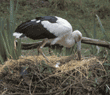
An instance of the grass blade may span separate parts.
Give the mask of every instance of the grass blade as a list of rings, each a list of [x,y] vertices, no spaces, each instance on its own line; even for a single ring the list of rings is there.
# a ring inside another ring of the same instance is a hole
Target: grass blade
[[[104,28],[98,15],[96,13],[96,16],[100,25],[100,27],[102,31],[102,32],[104,35],[105,40],[109,40],[107,36]]]

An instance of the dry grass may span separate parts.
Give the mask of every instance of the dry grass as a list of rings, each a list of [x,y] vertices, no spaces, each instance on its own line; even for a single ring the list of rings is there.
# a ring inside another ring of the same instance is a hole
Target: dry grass
[[[106,72],[104,68],[103,67],[103,62],[98,60],[96,57],[84,59],[80,60],[82,61],[74,60],[70,60],[74,57],[73,56],[67,57],[69,56],[63,56],[59,57],[52,55],[54,56],[47,56],[47,58],[53,63],[47,63],[44,58],[45,57],[39,56],[27,56],[21,57],[17,60],[8,60],[5,64],[0,66],[0,74],[1,80],[0,84],[1,88],[0,89],[0,93],[4,93],[4,87],[8,89],[6,91],[5,89],[5,94],[13,93],[13,94],[17,93],[21,94],[27,94],[31,93],[31,95],[46,95],[44,94],[51,95],[74,95],[72,94],[78,95],[82,93],[82,95],[88,95],[88,93],[91,95],[93,95],[90,93],[95,93],[99,91],[96,86],[96,88],[92,85],[100,84],[104,81],[102,76],[106,76]],[[55,66],[57,61],[61,63],[59,67],[57,69]],[[95,78],[97,79],[97,83],[94,82]],[[24,70],[23,68],[24,66],[25,68]]]
[[[85,95],[89,95],[88,94],[92,95],[97,92],[99,93],[97,87],[95,89],[94,85],[99,84],[99,85],[104,81],[102,76],[106,76],[106,72],[104,68],[103,67],[103,62],[98,60],[96,57],[84,59],[80,60],[82,61],[74,60],[70,60],[74,57],[73,56],[67,57],[69,56],[63,56],[59,57],[52,55],[54,56],[47,56],[48,58],[52,63],[47,63],[44,58],[45,57],[39,56],[27,56],[21,57],[17,60],[13,60],[11,59],[5,62],[5,64],[0,66],[0,76],[1,80],[0,84],[1,88],[0,89],[0,93],[5,93],[6,95],[10,93],[17,94],[15,93],[21,94],[21,93],[26,95],[27,94],[31,93],[31,95],[46,95],[44,94],[51,95],[71,95],[76,94],[74,95],[79,95],[78,93]],[[60,68],[55,68],[56,62],[60,62],[61,63],[59,67]],[[94,82],[95,79],[97,79],[97,83]],[[25,69],[22,68],[26,67],[25,68]],[[3,89],[6,88],[6,90]]]
[[[52,56],[47,56],[47,57],[50,61],[51,62],[53,63],[48,63],[42,55],[38,56],[21,56],[20,59],[16,60],[10,59],[9,60],[5,62],[5,64],[0,66],[0,72],[2,72],[3,71],[5,67],[9,67],[13,65],[16,65],[20,63],[24,63],[24,65],[27,61],[28,60],[32,61],[32,64],[37,65],[38,64],[42,64],[40,63],[44,60],[46,64],[52,67],[56,68],[56,70],[60,70],[62,72],[67,72],[77,68],[78,67],[82,67],[80,66],[84,67],[86,65],[92,65],[98,63],[96,62],[103,63],[96,58],[97,57],[83,59],[80,61],[76,60],[72,60],[72,58],[73,56],[68,57],[70,56],[64,56],[58,57],[54,55]],[[57,68],[55,67],[56,63],[56,62],[60,62],[61,63],[59,67]],[[89,69],[87,68],[85,67],[85,69]]]

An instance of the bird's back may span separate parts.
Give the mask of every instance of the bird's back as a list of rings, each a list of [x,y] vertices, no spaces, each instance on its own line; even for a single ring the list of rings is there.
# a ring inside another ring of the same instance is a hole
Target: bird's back
[[[19,33],[23,33],[23,35],[25,35],[30,38],[33,39],[43,39],[45,38],[52,39],[62,35],[66,33],[70,33],[72,31],[72,27],[70,23],[66,20],[56,16],[46,16],[42,17],[36,17],[35,19],[26,21],[27,22],[24,22],[17,27],[15,31],[15,32]]]
[[[17,27],[15,31],[15,32],[19,33],[23,33],[24,34],[28,37],[32,39],[40,39],[47,38],[52,39],[50,38],[55,38],[56,36],[49,32],[41,23],[41,22],[46,20],[52,23],[55,23],[57,19],[55,17],[51,16],[45,16],[43,17],[36,17],[35,19],[26,21],[27,22],[24,22]]]

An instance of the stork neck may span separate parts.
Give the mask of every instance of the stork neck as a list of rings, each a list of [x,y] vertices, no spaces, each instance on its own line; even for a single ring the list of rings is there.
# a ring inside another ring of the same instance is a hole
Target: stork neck
[[[71,35],[75,42],[76,43],[78,38],[78,34],[77,34],[74,32],[73,31]]]

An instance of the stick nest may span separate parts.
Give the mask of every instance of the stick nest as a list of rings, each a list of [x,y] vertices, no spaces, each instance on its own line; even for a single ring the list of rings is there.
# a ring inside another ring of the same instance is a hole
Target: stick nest
[[[71,57],[65,56],[58,57],[56,56],[47,56],[47,58],[52,62],[48,64],[42,56],[23,56],[25,57],[21,57],[17,60],[12,60],[12,59],[5,62],[5,64],[0,66],[0,79],[1,77],[0,84],[0,93],[7,95],[10,93],[14,94],[27,95],[27,94],[34,95],[96,95],[101,94],[100,89],[104,89],[103,82],[106,80],[101,76],[106,76],[106,72],[103,66],[103,62],[105,61],[99,61],[96,57],[83,59],[81,61],[75,60],[70,60],[74,57],[70,56]],[[61,63],[59,67],[57,69],[55,66],[57,62],[59,62]],[[94,94],[97,93],[99,93],[98,94]]]

